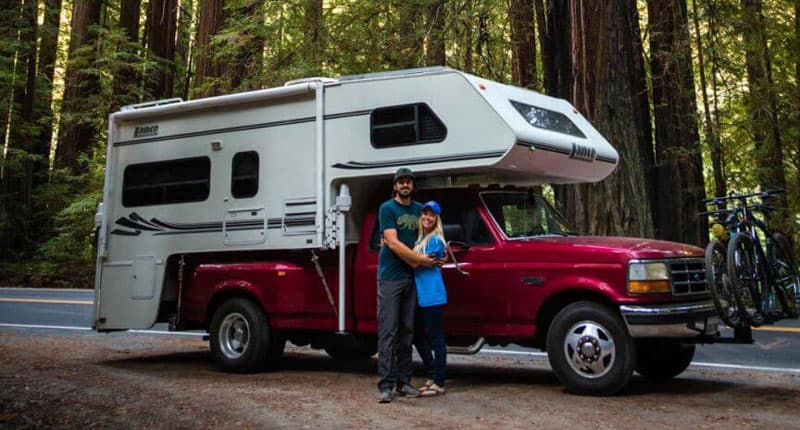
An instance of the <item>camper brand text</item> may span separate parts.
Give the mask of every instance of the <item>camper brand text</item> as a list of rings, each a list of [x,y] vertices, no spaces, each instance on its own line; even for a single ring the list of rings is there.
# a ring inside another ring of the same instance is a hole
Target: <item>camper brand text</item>
[[[146,125],[142,126],[136,126],[134,133],[134,138],[145,137],[157,136],[159,127],[158,125]]]

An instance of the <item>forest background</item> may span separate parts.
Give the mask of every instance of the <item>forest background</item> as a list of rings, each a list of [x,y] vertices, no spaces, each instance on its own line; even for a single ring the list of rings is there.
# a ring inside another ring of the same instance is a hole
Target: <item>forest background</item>
[[[125,105],[180,96],[184,100],[282,85],[287,80],[312,76],[336,76],[424,66],[446,65],[493,80],[518,85],[571,101],[620,152],[620,164],[613,175],[600,183],[551,187],[557,206],[577,230],[589,234],[652,237],[702,245],[708,241],[708,220],[697,215],[705,197],[769,189],[784,189],[773,223],[797,238],[800,196],[800,0],[104,0],[0,0],[0,126],[2,149],[0,164],[0,285],[91,287],[94,270],[94,213],[102,195],[108,115]]]

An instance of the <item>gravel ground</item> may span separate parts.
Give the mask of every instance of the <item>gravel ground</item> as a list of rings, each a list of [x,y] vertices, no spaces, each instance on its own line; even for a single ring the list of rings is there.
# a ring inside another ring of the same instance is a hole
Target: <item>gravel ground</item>
[[[211,367],[207,344],[198,338],[153,336],[121,333],[107,335],[88,332],[56,332],[0,328],[0,428],[151,428],[155,429],[378,428],[486,428],[499,429],[588,427],[593,429],[644,428],[800,428],[800,375],[704,369],[690,369],[675,380],[657,384],[636,376],[623,394],[605,398],[583,397],[566,394],[543,359],[492,355],[450,356],[448,393],[441,397],[418,399],[400,398],[389,404],[377,404],[375,359],[354,363],[338,363],[323,353],[304,348],[288,347],[284,363],[275,371],[249,375],[224,374]]]

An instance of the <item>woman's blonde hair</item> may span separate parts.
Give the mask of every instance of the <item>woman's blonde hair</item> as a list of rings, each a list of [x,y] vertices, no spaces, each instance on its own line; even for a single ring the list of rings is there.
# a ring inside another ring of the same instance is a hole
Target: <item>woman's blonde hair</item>
[[[413,251],[421,254],[429,242],[432,236],[437,235],[446,243],[443,231],[441,216],[434,214],[436,221],[434,227],[430,233],[425,235],[422,219],[421,215],[418,220],[418,235],[416,243],[413,249]]]

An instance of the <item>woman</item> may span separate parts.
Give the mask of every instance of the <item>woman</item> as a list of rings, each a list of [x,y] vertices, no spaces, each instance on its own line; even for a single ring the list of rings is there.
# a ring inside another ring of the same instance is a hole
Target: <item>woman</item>
[[[420,396],[434,396],[444,394],[446,358],[446,349],[442,325],[442,317],[443,307],[447,302],[446,292],[439,265],[432,267],[419,267],[415,269],[415,281],[417,293],[417,299],[416,324],[414,344],[423,361],[429,378],[425,385],[420,388]],[[434,201],[429,201],[424,205],[422,214],[418,222],[418,238],[413,251],[440,259],[445,257],[445,241],[441,219],[441,209],[438,203]]]

